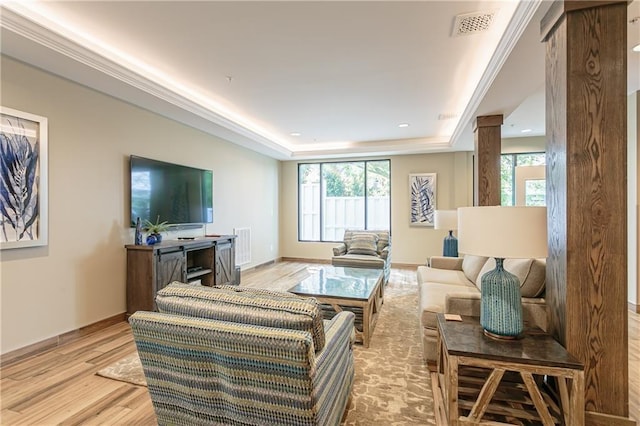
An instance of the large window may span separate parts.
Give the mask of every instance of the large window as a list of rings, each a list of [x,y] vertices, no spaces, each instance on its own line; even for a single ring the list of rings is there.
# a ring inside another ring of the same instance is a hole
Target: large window
[[[501,205],[505,206],[522,205],[542,206],[546,205],[546,182],[544,176],[544,171],[542,171],[542,176],[538,176],[532,171],[524,170],[528,168],[534,169],[537,166],[544,166],[546,162],[545,153],[524,153],[520,154],[503,154],[501,157]],[[517,196],[518,186],[520,186],[521,196]]]
[[[385,160],[366,161],[319,163],[301,163],[298,168],[299,190],[299,215],[298,238],[302,241],[342,241],[345,229],[390,229],[390,160]]]

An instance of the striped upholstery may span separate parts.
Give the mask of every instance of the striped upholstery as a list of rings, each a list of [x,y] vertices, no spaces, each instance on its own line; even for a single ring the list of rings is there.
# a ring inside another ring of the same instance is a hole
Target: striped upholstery
[[[326,345],[322,351],[315,353],[310,332],[261,326],[156,312],[137,311],[129,319],[158,421],[160,425],[305,425],[339,425],[352,387],[354,374],[352,345],[353,313],[341,312],[325,325]]]
[[[389,230],[345,230],[343,243],[333,249],[332,265],[342,267],[355,267],[375,269],[384,269],[384,284],[387,284],[390,273],[391,254],[391,239]],[[360,235],[368,235],[373,234],[377,236],[377,253],[371,253],[370,255],[350,252],[355,240],[361,243]]]
[[[156,298],[157,307],[160,312],[237,322],[263,326],[293,329],[307,331],[312,335],[315,350],[319,351],[324,347],[325,341],[323,318],[320,306],[314,298],[304,298],[285,292],[276,292],[268,290],[250,289],[244,289],[239,292],[236,286],[213,287],[195,286],[178,282],[173,282],[158,292]]]

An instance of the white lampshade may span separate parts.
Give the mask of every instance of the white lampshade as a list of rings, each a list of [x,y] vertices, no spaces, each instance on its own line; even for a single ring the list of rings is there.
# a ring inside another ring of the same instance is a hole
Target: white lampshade
[[[434,219],[434,229],[454,230],[458,229],[458,219],[457,210],[435,210]]]
[[[460,253],[498,258],[546,258],[548,252],[546,207],[525,207],[490,206],[486,207],[467,207],[458,209],[458,235],[460,243],[458,249]]]

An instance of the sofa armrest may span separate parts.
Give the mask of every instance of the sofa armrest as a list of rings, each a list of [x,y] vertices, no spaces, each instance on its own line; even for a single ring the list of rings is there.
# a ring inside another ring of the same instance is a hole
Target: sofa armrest
[[[462,270],[463,258],[457,257],[432,256],[429,261],[429,265],[431,268],[451,270]]]
[[[467,316],[480,317],[480,301],[481,295],[479,291],[478,293],[452,293],[446,296],[444,313],[457,314],[463,316]],[[541,298],[521,298],[523,317],[525,325],[538,327],[546,332],[548,327],[547,318],[547,308],[545,300]]]
[[[480,317],[480,299],[481,295],[480,292],[452,292],[445,297],[445,302],[444,313],[457,314],[463,316],[467,316]]]
[[[333,255],[336,256],[340,256],[346,254],[346,245],[345,243],[341,243],[341,244],[335,247],[333,247]]]

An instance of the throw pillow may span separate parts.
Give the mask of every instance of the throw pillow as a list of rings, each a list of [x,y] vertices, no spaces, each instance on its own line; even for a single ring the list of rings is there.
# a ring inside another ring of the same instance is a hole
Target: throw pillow
[[[462,269],[467,279],[472,282],[476,282],[476,280],[481,270],[487,261],[488,258],[483,256],[468,255],[464,255],[462,265]],[[495,262],[493,267],[495,269]]]
[[[545,263],[544,259],[540,260],[536,259],[520,259],[510,258],[504,260],[504,265],[505,270],[515,275],[520,282],[521,296],[527,298],[538,297],[544,291],[545,285]],[[476,281],[476,285],[481,291],[481,278],[487,272],[495,269],[495,259],[490,258],[486,263],[478,275]]]
[[[378,254],[377,249],[378,237],[376,234],[368,233],[359,233],[353,235],[351,242],[350,247],[347,253],[352,254],[368,255],[377,256]]]

